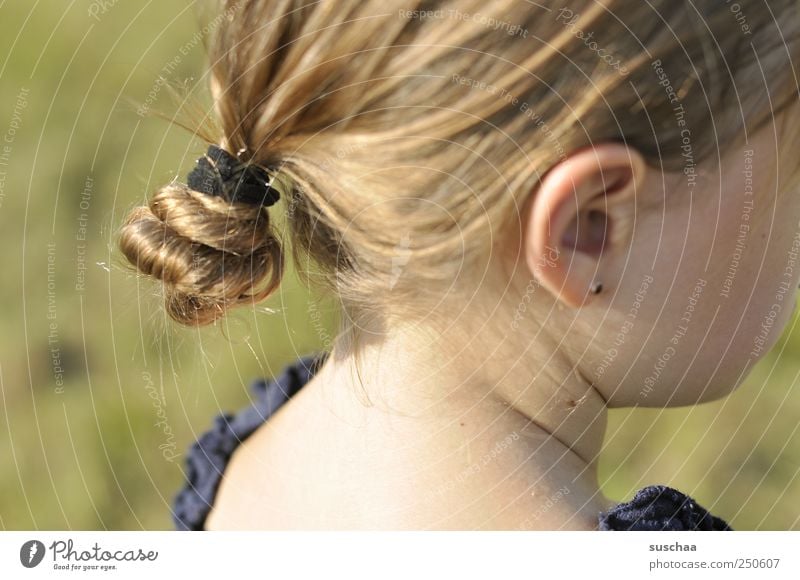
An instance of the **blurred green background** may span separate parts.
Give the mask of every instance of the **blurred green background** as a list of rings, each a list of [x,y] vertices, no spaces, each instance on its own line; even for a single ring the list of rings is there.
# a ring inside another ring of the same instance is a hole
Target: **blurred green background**
[[[116,251],[114,233],[126,211],[158,186],[186,173],[205,146],[190,134],[162,120],[139,115],[133,101],[171,112],[175,108],[160,77],[205,95],[202,25],[212,19],[190,0],[129,1],[49,0],[0,3],[0,231],[5,249],[0,294],[0,422],[0,529],[171,529],[169,501],[182,482],[183,451],[221,410],[233,410],[247,404],[251,379],[276,374],[287,361],[320,348],[332,332],[335,316],[330,304],[314,302],[290,270],[281,287],[259,313],[236,313],[221,329],[185,330],[167,322],[153,288],[134,277]],[[756,368],[742,388],[725,400],[688,409],[613,411],[600,472],[606,494],[621,502],[645,484],[664,483],[682,490],[738,529],[800,529],[800,434],[800,391],[797,387],[800,339],[793,324],[773,351]]]

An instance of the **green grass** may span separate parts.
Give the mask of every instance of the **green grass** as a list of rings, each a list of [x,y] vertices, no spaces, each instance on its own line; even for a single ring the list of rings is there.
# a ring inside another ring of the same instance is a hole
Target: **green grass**
[[[0,73],[0,133],[9,127],[20,90],[28,89],[20,127],[14,138],[0,206],[0,235],[3,239],[0,329],[0,458],[0,529],[170,529],[169,501],[182,482],[181,456],[170,462],[159,447],[167,442],[151,393],[164,394],[160,406],[180,454],[221,410],[232,410],[247,403],[252,378],[275,373],[287,362],[322,345],[308,309],[309,296],[290,271],[280,291],[264,305],[270,312],[236,314],[219,330],[188,331],[167,323],[153,287],[137,280],[122,263],[114,245],[114,233],[127,209],[144,198],[154,188],[187,171],[204,147],[187,133],[159,120],[139,117],[128,100],[146,100],[165,64],[170,63],[199,28],[190,1],[117,2],[97,21],[87,14],[91,2],[4,3],[0,11],[0,54],[6,55]],[[726,400],[689,409],[614,411],[601,471],[606,492],[619,501],[647,483],[666,483],[691,493],[738,528],[798,529],[800,447],[797,432],[800,398],[796,384],[798,338],[788,333],[777,350],[758,366],[743,388]],[[175,81],[204,74],[202,48],[183,54],[170,78]],[[80,216],[86,212],[85,286],[79,291]],[[56,346],[64,376],[63,390],[57,388],[51,360]],[[88,177],[92,179],[89,208],[79,206]],[[154,105],[170,111],[170,103],[162,90]],[[48,291],[48,247],[53,259],[53,284]],[[326,309],[324,325],[330,333],[334,316]],[[56,322],[55,343],[47,341],[51,322]]]

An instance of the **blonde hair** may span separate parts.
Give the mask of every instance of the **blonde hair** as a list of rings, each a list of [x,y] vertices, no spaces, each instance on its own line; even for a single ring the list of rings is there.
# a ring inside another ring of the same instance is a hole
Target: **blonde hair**
[[[764,123],[798,97],[791,70],[800,20],[795,0],[739,0],[737,13],[716,0],[674,1],[572,0],[568,9],[546,0],[537,3],[507,0],[309,2],[305,0],[224,1],[210,47],[210,70],[220,131],[215,140],[232,153],[245,148],[258,163],[280,174],[291,240],[280,243],[266,209],[222,202],[175,182],[157,191],[147,206],[133,210],[121,230],[120,246],[125,256],[143,272],[162,281],[169,315],[179,322],[194,325],[212,323],[232,307],[265,299],[278,285],[284,266],[281,247],[290,244],[297,260],[306,255],[321,269],[319,281],[335,292],[351,316],[395,307],[424,309],[461,276],[473,273],[491,251],[491,242],[512,225],[516,210],[547,170],[572,151],[603,139],[623,142],[639,150],[651,166],[684,172],[690,184],[695,165]]]

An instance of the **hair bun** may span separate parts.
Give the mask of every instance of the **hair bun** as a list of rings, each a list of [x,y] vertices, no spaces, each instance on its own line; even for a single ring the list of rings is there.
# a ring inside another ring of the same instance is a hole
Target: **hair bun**
[[[231,202],[223,197],[196,191],[186,185],[175,183],[161,188],[152,198],[149,204],[133,210],[122,227],[120,235],[120,248],[127,259],[143,273],[163,282],[166,310],[173,319],[183,324],[195,326],[210,324],[225,314],[230,307],[262,301],[278,287],[283,273],[283,258],[279,242],[271,231],[268,212],[262,206]]]

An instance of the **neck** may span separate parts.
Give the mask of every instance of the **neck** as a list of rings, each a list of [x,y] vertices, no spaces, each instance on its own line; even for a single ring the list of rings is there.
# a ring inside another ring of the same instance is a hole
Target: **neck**
[[[554,341],[548,341],[541,335],[511,359],[505,352],[513,350],[502,338],[486,349],[485,331],[465,337],[455,335],[454,330],[436,332],[429,328],[396,326],[377,339],[359,343],[357,349],[338,341],[315,382],[326,387],[325,402],[347,426],[357,426],[358,438],[398,463],[400,473],[407,474],[410,467],[437,505],[462,505],[455,516],[450,506],[424,525],[465,527],[569,529],[593,526],[598,512],[608,507],[598,488],[596,466],[603,439],[607,414],[605,401]],[[391,474],[391,468],[383,464],[382,473]],[[419,514],[424,517],[426,506],[419,506]]]

